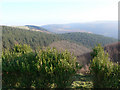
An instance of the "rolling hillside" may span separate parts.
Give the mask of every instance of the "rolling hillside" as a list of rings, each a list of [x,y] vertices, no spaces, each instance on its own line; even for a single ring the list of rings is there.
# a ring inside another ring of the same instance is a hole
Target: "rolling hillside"
[[[54,42],[48,46],[53,47],[54,47],[60,51],[63,50],[67,49],[67,50],[75,55],[75,56],[84,54],[85,53],[92,51],[84,46],[80,45],[79,45],[75,43],[74,43],[67,41],[64,40],[60,41]]]
[[[93,50],[86,48],[86,47],[82,45],[78,45],[78,44],[63,40],[61,41],[54,42],[48,46],[52,48],[54,47],[58,50],[60,51],[65,50],[67,49],[68,51],[74,54],[77,58],[77,62],[80,62],[78,63],[84,65],[88,63],[90,59],[90,55],[89,56],[88,54],[90,54],[90,52]],[[85,55],[87,54],[87,56]]]
[[[50,34],[49,32],[49,34],[45,32],[38,32],[25,29],[21,28],[11,27],[7,26],[3,26],[3,32],[2,36],[3,40],[3,48],[9,48],[14,47],[12,46],[16,43],[23,44],[29,44],[34,50],[37,47],[47,46],[54,42],[62,40],[66,40],[70,42],[76,43],[77,44],[82,45],[86,47],[91,48],[98,44],[96,43],[101,43],[103,46],[107,44],[114,43],[112,42],[117,42],[117,40],[112,38],[105,37],[101,35],[98,35],[86,33],[73,33],[57,34]]]
[[[43,28],[38,26],[30,25],[26,25],[24,26],[11,26],[13,27],[23,29],[33,31],[44,32],[50,34],[48,33],[52,33]]]
[[[15,45],[13,44],[26,44],[30,45],[33,49],[36,49],[38,47],[48,46],[49,44],[55,41],[59,40],[59,38],[55,35],[46,33],[33,31],[20,28],[13,27],[3,26],[2,29],[2,34],[3,48],[11,48]]]
[[[85,46],[89,48],[93,48],[95,46],[99,43],[101,43],[103,47],[104,46],[107,44],[113,43],[118,41],[119,40],[115,39],[103,36],[103,35],[92,34],[88,33],[74,32],[75,33],[71,33],[59,34],[59,35],[63,40],[67,40],[81,45],[81,43],[84,47]]]
[[[24,25],[30,29],[34,29],[38,30],[47,31],[47,30],[41,27],[33,25]]]

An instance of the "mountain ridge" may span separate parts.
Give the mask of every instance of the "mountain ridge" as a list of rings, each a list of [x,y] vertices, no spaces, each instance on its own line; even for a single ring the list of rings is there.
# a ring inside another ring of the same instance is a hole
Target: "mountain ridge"
[[[51,32],[56,33],[62,33],[77,32],[89,32],[91,33],[103,35],[108,37],[112,37],[117,39],[118,37],[118,22],[116,21],[98,21],[96,22],[79,23],[75,23],[63,24],[51,24],[40,26],[46,29]],[[60,30],[61,28],[61,32]]]

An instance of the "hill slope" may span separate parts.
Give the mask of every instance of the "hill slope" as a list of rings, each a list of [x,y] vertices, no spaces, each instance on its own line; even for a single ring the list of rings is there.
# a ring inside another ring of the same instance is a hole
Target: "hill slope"
[[[110,57],[111,61],[115,62],[119,62],[120,64],[120,42],[116,43],[114,43],[106,45],[105,45],[104,49],[109,55],[109,59]],[[83,65],[84,64],[85,66],[85,64],[89,64],[89,63],[92,58],[91,57],[91,53],[92,51],[85,53],[81,55],[78,55],[77,58],[80,63],[81,61]]]
[[[108,52],[110,57],[112,61],[116,62],[120,62],[120,42],[116,43],[114,43],[112,44],[106,45],[104,49]]]
[[[98,44],[96,43],[101,43],[103,46],[107,44],[114,43],[112,42],[117,42],[117,40],[112,38],[105,37],[101,35],[98,35],[86,33],[79,33],[81,32],[76,33],[72,33],[58,34],[50,34],[43,32],[38,32],[24,29],[20,28],[13,27],[3,26],[3,32],[2,36],[3,40],[3,46],[4,48],[8,48],[12,47],[15,43],[19,43],[23,44],[23,43],[31,45],[34,49],[39,46],[47,46],[53,42],[61,40],[65,40],[71,42],[90,48],[91,48]]]
[[[77,62],[80,62],[78,63],[84,65],[89,62],[90,58],[90,56],[86,55],[88,56],[84,55],[91,52],[91,49],[89,49],[82,45],[78,45],[78,44],[63,40],[61,41],[54,42],[48,46],[52,48],[54,47],[60,51],[65,50],[67,49],[68,51],[74,54],[77,58]],[[79,57],[80,56],[82,57]]]
[[[67,49],[67,50],[75,55],[75,56],[84,54],[85,53],[90,52],[90,49],[87,48],[81,45],[75,44],[77,43],[72,43],[68,41],[63,40],[61,41],[54,42],[49,45],[50,47],[54,47],[58,49],[59,51]]]
[[[55,35],[51,34],[49,34],[41,32],[32,31],[24,29],[12,27],[4,26],[2,26],[2,34],[3,48],[11,48],[15,45],[14,44],[18,43],[19,44],[28,44],[34,49],[37,47],[47,46],[51,43],[60,39]]]
[[[24,26],[11,26],[13,27],[23,29],[25,30],[36,31],[48,33],[49,34],[50,33],[52,33],[43,28],[38,26],[30,25],[26,25]]]
[[[31,25],[24,25],[30,29],[34,29],[38,30],[47,31],[47,30],[39,26]]]
[[[89,48],[92,48],[99,43],[101,43],[103,46],[107,44],[113,43],[119,41],[117,39],[109,38],[110,37],[105,37],[102,35],[92,34],[88,33],[74,32],[75,33],[71,33],[59,34],[57,35],[60,36],[63,40],[67,40],[78,44],[83,44],[81,45],[85,46]]]

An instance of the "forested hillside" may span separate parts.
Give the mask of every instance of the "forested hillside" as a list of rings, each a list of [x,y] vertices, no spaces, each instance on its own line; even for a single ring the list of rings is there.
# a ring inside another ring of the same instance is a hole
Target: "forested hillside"
[[[3,33],[2,37],[3,41],[3,48],[10,48],[14,46],[14,44],[26,44],[30,45],[34,50],[37,47],[47,46],[54,42],[62,40],[66,40],[77,44],[82,45],[86,47],[91,48],[98,44],[96,43],[101,43],[103,46],[110,43],[116,42],[118,40],[111,38],[105,37],[101,35],[98,35],[86,33],[74,33],[58,34],[50,34],[43,32],[39,32],[23,29],[14,27],[4,26],[2,27]]]
[[[107,44],[114,43],[112,42],[117,42],[117,39],[115,39],[103,36],[103,35],[92,34],[88,33],[74,32],[75,33],[71,33],[59,34],[59,35],[62,39],[71,41],[78,44],[81,44],[89,48],[93,48],[97,43],[101,43],[103,46]]]
[[[2,31],[3,35],[2,33],[3,48],[11,48],[15,45],[13,44],[27,44],[29,45],[34,49],[37,47],[47,46],[51,43],[55,41],[59,40],[59,39],[56,35],[50,34],[39,32],[34,31],[30,31],[23,29],[13,27],[3,26]]]

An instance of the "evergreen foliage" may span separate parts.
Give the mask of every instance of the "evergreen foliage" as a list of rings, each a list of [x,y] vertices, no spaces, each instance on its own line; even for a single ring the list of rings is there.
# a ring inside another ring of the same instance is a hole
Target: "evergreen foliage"
[[[89,33],[75,32],[74,33],[70,33],[60,34],[59,35],[63,40],[67,40],[78,44],[83,44],[81,45],[85,46],[89,48],[92,48],[98,44],[96,43],[101,43],[102,47],[103,46],[107,44],[114,43],[112,42],[116,42],[119,40],[108,37],[106,37],[102,35],[93,34]]]
[[[5,53],[3,53],[2,58],[2,74],[3,72],[2,78],[2,82],[3,88],[29,88],[33,87],[38,88],[45,88],[49,87],[60,88],[64,88],[70,85],[72,76],[75,75],[76,72],[79,67],[79,66],[76,62],[76,58],[67,51],[58,52],[55,48],[51,49],[52,48],[43,49],[33,52],[30,46],[23,45],[16,45],[12,50]]]
[[[2,37],[3,44],[2,42],[3,46],[3,49],[7,49],[10,48],[8,49],[14,48],[12,47],[16,44],[26,44],[31,46],[33,48],[31,49],[36,49],[36,47],[41,46],[39,47],[46,46],[47,46],[51,43],[55,41],[59,40],[59,39],[56,35],[44,33],[40,32],[32,31],[27,30],[13,27],[3,26],[2,27],[2,34],[3,32]]]
[[[91,54],[93,58],[93,59],[90,64],[90,71],[93,76],[93,86],[96,88],[119,88],[120,86],[120,76],[119,78],[120,72],[120,65],[117,64],[119,63],[114,63],[110,61],[108,53],[105,52],[103,48],[102,48],[100,44],[93,49],[93,53]]]

